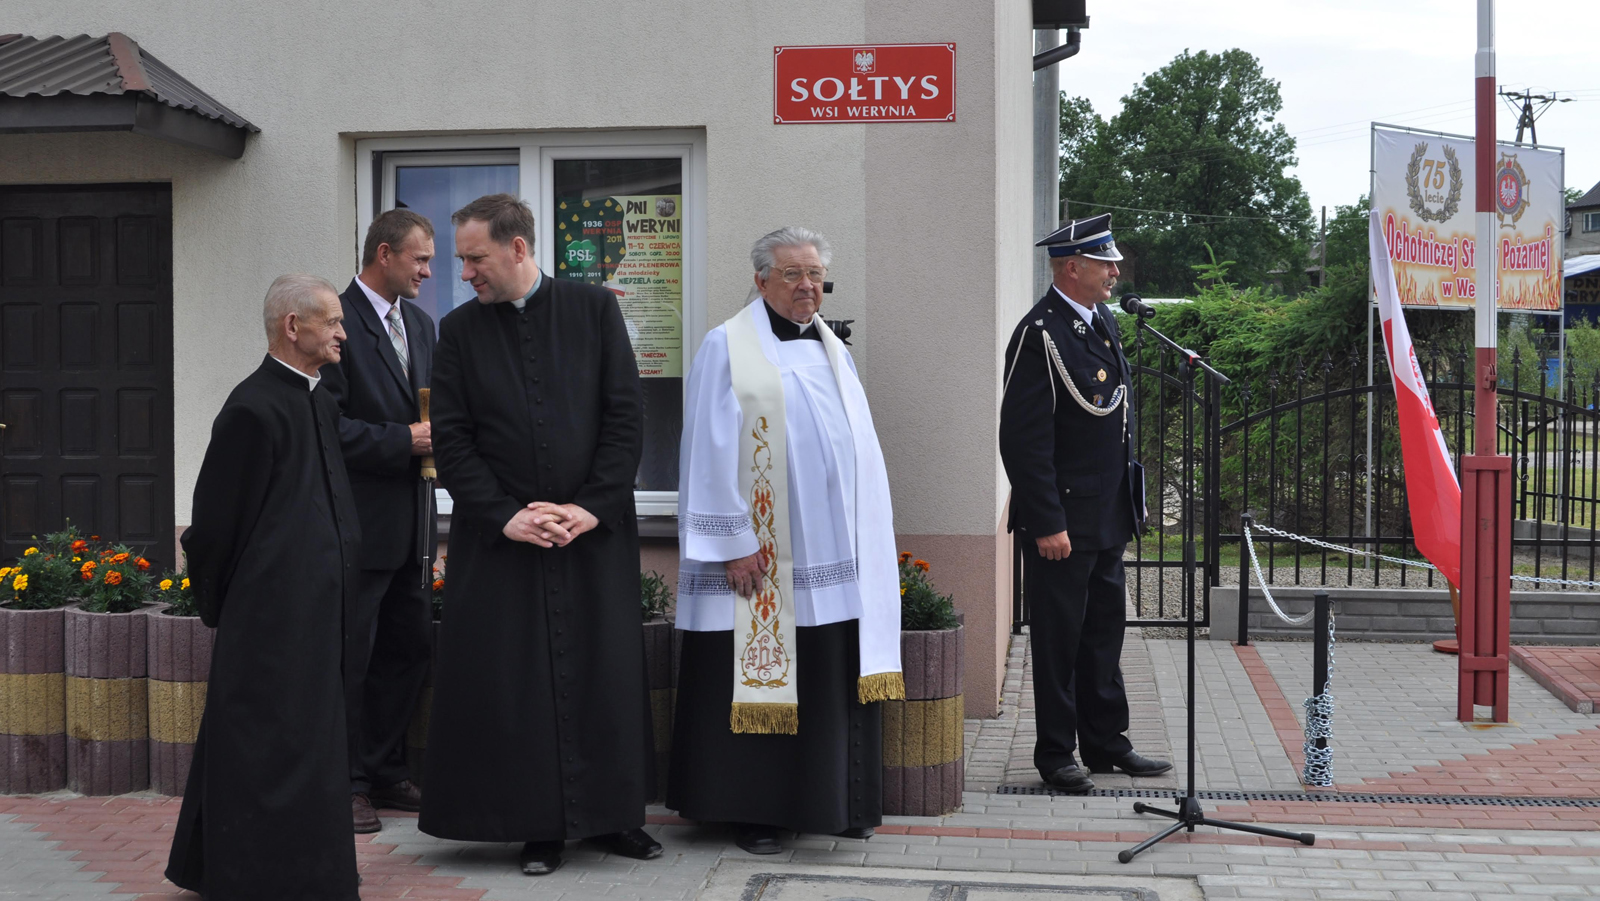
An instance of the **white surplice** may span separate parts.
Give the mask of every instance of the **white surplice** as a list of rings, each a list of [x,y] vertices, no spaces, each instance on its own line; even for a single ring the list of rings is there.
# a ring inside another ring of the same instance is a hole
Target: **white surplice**
[[[858,578],[856,452],[843,400],[822,341],[801,339],[775,343],[787,417],[788,505],[794,568],[794,607],[797,626],[810,627],[862,618],[862,603]],[[730,631],[734,626],[735,597],[726,580],[723,563],[757,552],[749,507],[740,494],[738,456],[744,419],[731,382],[726,331],[721,325],[709,333],[695,358],[689,380],[680,466],[679,524],[680,546],[677,628],[695,631]]]

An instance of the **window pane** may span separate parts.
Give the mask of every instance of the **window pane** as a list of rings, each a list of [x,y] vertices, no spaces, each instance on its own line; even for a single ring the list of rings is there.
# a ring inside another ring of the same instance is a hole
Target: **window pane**
[[[682,425],[683,358],[682,235],[682,162],[679,158],[560,160],[554,161],[552,211],[556,276],[603,285],[616,294],[633,344],[644,390],[644,452],[635,487],[639,490],[677,490],[678,448]]]
[[[462,262],[455,257],[454,230],[449,217],[468,202],[486,194],[499,193],[519,194],[518,165],[493,165],[397,166],[395,170],[395,195],[397,207],[409,208],[428,218],[436,229],[433,277],[424,281],[416,303],[436,321],[455,307],[475,299],[475,291],[460,279]]]

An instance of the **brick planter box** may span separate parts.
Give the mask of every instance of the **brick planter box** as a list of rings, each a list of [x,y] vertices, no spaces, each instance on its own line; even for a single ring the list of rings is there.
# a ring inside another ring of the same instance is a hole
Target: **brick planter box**
[[[643,627],[646,662],[652,717],[656,772],[654,801],[665,799],[669,770],[676,688],[676,657],[680,644],[673,622],[662,616],[645,622]]]
[[[147,673],[149,607],[130,613],[92,613],[68,607],[64,616],[66,688],[67,788],[85,795],[114,795],[145,790],[150,784]]]
[[[65,787],[67,781],[64,634],[64,610],[20,610],[0,606],[0,793],[12,794],[49,792]]]
[[[173,616],[160,609],[149,614],[147,651],[150,788],[161,794],[175,796],[183,794],[192,758],[194,745],[205,703],[215,632],[194,616]]]
[[[437,656],[442,621],[434,620],[431,625],[430,665],[405,738],[405,753],[411,781],[421,787],[433,691],[433,671]]]
[[[963,722],[964,628],[950,630],[902,633],[902,662],[907,700],[883,702],[883,769],[884,814],[899,816],[940,816],[960,809],[964,784]]]

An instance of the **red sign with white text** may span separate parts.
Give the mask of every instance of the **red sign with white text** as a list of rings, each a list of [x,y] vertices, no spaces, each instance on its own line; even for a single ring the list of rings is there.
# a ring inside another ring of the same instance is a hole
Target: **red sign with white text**
[[[872,122],[953,122],[955,118],[955,43],[834,45],[774,47],[774,120],[776,124]]]

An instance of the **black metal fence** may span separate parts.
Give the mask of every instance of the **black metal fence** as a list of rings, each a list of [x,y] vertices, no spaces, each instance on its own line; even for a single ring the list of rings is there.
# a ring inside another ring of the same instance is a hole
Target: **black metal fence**
[[[1238,577],[1241,514],[1248,512],[1261,524],[1355,549],[1421,561],[1412,539],[1393,388],[1385,359],[1380,351],[1368,386],[1366,348],[1223,387],[1204,382],[1191,395],[1177,356],[1137,337],[1128,349],[1135,368],[1136,457],[1147,467],[1148,530],[1131,544],[1127,566],[1132,625],[1171,624],[1182,619],[1192,599],[1199,622],[1209,625],[1210,587]],[[1600,546],[1600,371],[1555,380],[1549,360],[1528,364],[1516,354],[1502,362],[1496,446],[1514,460],[1513,564],[1516,575],[1594,581]],[[1441,587],[1444,582],[1432,572],[1256,533],[1255,546],[1268,582],[1287,585]],[[1471,450],[1474,432],[1471,347],[1442,352],[1419,349],[1419,364],[1458,473],[1463,450]],[[1021,547],[1015,545],[1013,616],[1019,629],[1029,613],[1021,584]],[[1184,548],[1192,541],[1199,575],[1192,586],[1183,581]],[[1183,480],[1185,450],[1195,466],[1192,480]],[[1195,492],[1194,516],[1187,515],[1187,491]]]

